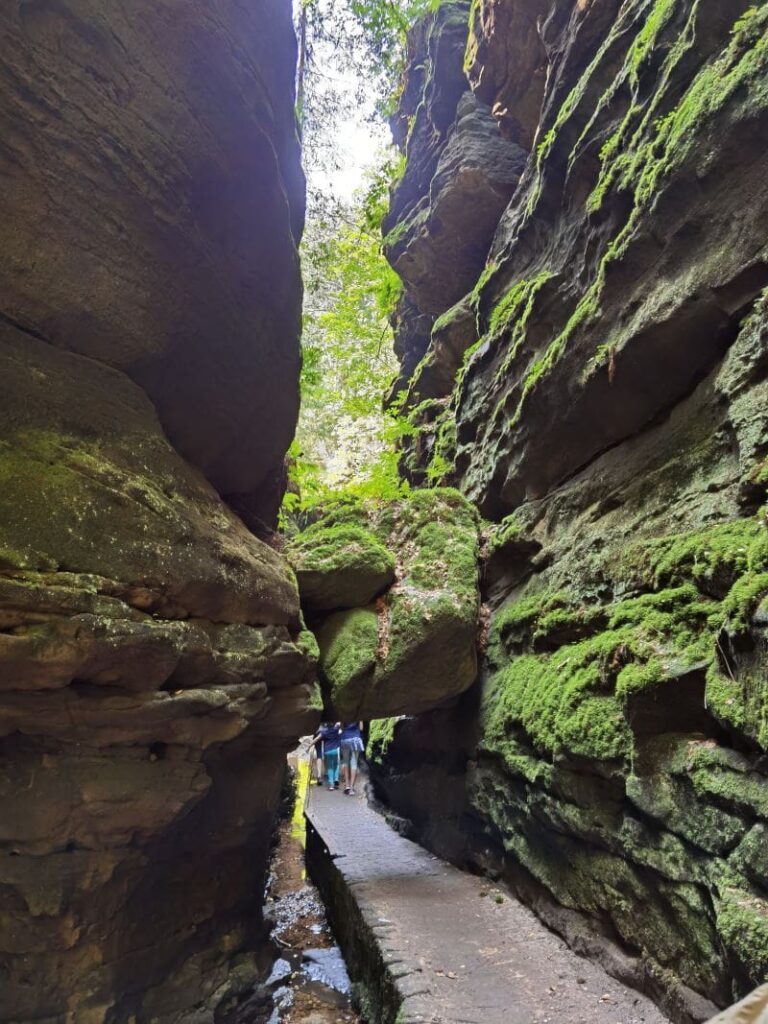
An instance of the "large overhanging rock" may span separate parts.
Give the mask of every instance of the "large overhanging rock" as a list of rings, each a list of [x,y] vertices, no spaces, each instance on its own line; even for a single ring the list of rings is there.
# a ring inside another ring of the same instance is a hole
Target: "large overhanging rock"
[[[288,0],[241,4],[133,0],[125,6],[82,0],[24,1],[0,13],[1,248],[0,257],[0,1021],[69,1024],[210,1022],[251,992],[263,971],[263,882],[285,770],[285,752],[319,720],[315,640],[302,626],[296,582],[284,559],[249,531],[229,506],[269,522],[280,496],[280,467],[294,427],[298,400],[300,285],[297,252],[304,199],[293,108],[295,49]]]
[[[456,492],[448,490],[422,490],[394,502],[342,506],[330,511],[306,536],[321,545],[324,532],[332,537],[342,524],[365,528],[394,554],[397,565],[395,582],[376,603],[333,613],[313,623],[320,647],[320,670],[327,708],[345,719],[369,719],[404,713],[417,713],[447,701],[467,689],[476,678],[479,620],[478,567],[479,543],[477,518],[471,506]]]
[[[387,257],[406,285],[409,298],[424,313],[435,315],[442,313],[471,289],[483,267],[498,220],[514,191],[525,165],[528,151],[503,138],[488,108],[467,91],[458,103],[454,123],[440,154],[427,192],[385,238]]]
[[[113,580],[111,593],[146,611],[173,618],[191,616],[231,622],[299,624],[296,588],[279,555],[248,532],[197,470],[187,465],[167,442],[147,395],[124,375],[100,363],[56,349],[9,326],[0,324],[0,391],[3,399],[0,426],[0,568],[45,572],[81,573]]]
[[[607,448],[647,426],[683,398],[717,364],[734,339],[741,319],[768,281],[765,224],[768,217],[768,188],[765,172],[768,107],[763,89],[766,68],[764,11],[759,7],[740,24],[749,4],[738,2],[726,11],[715,4],[669,4],[650,19],[645,4],[602,0],[574,12],[572,3],[555,3],[544,37],[553,59],[543,103],[538,145],[496,233],[485,276],[477,282],[479,339],[453,401],[458,440],[455,477],[487,514],[498,518],[526,499],[541,497]],[[490,52],[514,50],[516,40],[502,35],[485,40]],[[741,218],[747,202],[751,217]]]
[[[504,134],[529,150],[533,148],[539,124],[540,111],[549,68],[548,59],[540,27],[553,6],[550,0],[479,0],[473,5],[470,21],[470,31],[465,61],[468,78],[476,95],[491,108]],[[559,19],[565,14],[557,11]]]
[[[173,444],[225,494],[253,493],[280,464],[293,433],[297,413],[301,297],[297,245],[303,219],[303,185],[293,111],[295,51],[289,4],[281,0],[237,5],[178,0],[134,0],[123,10],[94,0],[7,4],[0,17],[0,134],[2,138],[0,208],[3,236],[0,313],[54,344],[120,368],[146,389]]]

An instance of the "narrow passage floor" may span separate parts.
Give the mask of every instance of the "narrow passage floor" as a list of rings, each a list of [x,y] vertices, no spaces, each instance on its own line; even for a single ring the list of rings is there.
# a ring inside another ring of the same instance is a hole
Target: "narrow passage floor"
[[[601,967],[576,955],[524,906],[486,881],[454,868],[393,831],[361,796],[352,797],[312,786],[306,805],[307,820],[324,844],[364,920],[373,931],[403,1000],[398,1021],[473,1024],[668,1024],[668,1020],[651,1001],[607,975]]]

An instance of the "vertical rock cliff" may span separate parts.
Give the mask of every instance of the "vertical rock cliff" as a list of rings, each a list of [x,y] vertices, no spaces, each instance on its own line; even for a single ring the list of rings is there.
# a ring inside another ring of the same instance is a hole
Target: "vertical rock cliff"
[[[297,415],[301,292],[297,250],[303,220],[303,183],[293,115],[294,36],[286,0],[247,4],[131,0],[127,6],[79,0],[20,0],[0,14],[0,218],[3,224],[0,284],[0,1021],[82,1024],[214,1021],[214,1007],[231,1005],[257,979],[264,870],[288,745],[315,723],[314,640],[302,630],[296,581],[281,557],[251,531],[267,534],[282,493],[282,464]]]
[[[768,284],[768,7],[736,0],[477,0],[463,34],[464,7],[444,4],[416,33],[404,98],[406,173],[393,195],[386,247],[405,287],[397,328],[406,408],[418,430],[402,462],[409,479],[456,485],[486,516],[483,593],[491,618],[479,685],[455,708],[376,726],[376,785],[416,834],[449,856],[504,876],[580,949],[601,950],[615,972],[649,988],[679,1020],[699,1020],[768,977],[767,757],[768,487],[768,332],[764,290]],[[463,176],[461,152],[470,115],[483,122],[483,176]],[[415,134],[427,123],[433,147],[428,164]],[[469,234],[460,216],[482,205],[471,220],[478,233]],[[445,195],[465,187],[468,192],[454,208]],[[435,43],[455,36],[448,57]]]

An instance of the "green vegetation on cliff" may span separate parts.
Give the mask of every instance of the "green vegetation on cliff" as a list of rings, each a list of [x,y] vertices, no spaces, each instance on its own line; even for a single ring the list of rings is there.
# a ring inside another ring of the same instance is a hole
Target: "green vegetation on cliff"
[[[494,617],[489,652],[493,672],[485,703],[486,747],[503,755],[516,727],[522,727],[538,749],[550,755],[565,752],[598,760],[631,757],[633,748],[627,710],[634,698],[652,690],[669,689],[671,702],[679,679],[693,672],[706,673],[706,700],[711,714],[768,747],[768,687],[748,672],[736,678],[719,634],[737,635],[746,630],[756,606],[768,590],[768,529],[762,512],[754,517],[639,543],[629,548],[612,569],[637,593],[605,605],[581,601],[576,594],[543,591],[514,601]],[[514,519],[503,531],[518,534]]]

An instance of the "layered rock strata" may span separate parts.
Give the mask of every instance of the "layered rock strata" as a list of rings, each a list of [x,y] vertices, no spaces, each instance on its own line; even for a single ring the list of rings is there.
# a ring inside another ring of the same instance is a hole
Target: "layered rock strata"
[[[255,8],[165,2],[117,8],[76,0],[34,2],[15,4],[0,16],[3,250],[0,263],[0,1021],[57,1024],[137,1024],[218,1021],[259,978],[263,879],[288,746],[317,722],[313,637],[303,630],[295,578],[281,557],[254,536],[228,505],[246,508],[254,526],[271,521],[297,406],[300,292],[296,246],[301,228],[303,189],[292,111],[294,45],[289,6],[277,0]]]
[[[763,852],[766,815],[765,599],[768,592],[766,353],[768,99],[765,84],[768,12],[761,6],[683,0],[481,2],[473,15],[467,66],[475,93],[495,111],[503,136],[533,147],[514,196],[501,216],[476,285],[455,309],[469,343],[448,402],[434,399],[419,411],[422,433],[409,454],[409,473],[459,486],[487,518],[483,591],[493,613],[481,687],[460,711],[379,729],[379,785],[425,840],[460,860],[503,874],[558,927],[581,943],[609,943],[616,966],[652,990],[678,1020],[700,1020],[768,978],[768,869]],[[441,765],[451,784],[436,784]]]
[[[526,153],[520,145],[502,137],[489,108],[470,91],[462,67],[467,35],[468,4],[460,0],[446,2],[413,29],[409,40],[409,59],[400,106],[392,126],[405,158],[405,171],[393,190],[390,209],[384,224],[384,250],[405,285],[395,316],[396,347],[403,369],[392,390],[394,400],[411,382],[406,404],[413,407],[426,397],[446,397],[465,347],[460,343],[446,349],[430,343],[430,336],[440,317],[470,290],[482,268],[498,219],[516,187],[524,167]],[[438,384],[445,363],[449,368],[447,386]],[[415,369],[426,355],[424,382]]]

